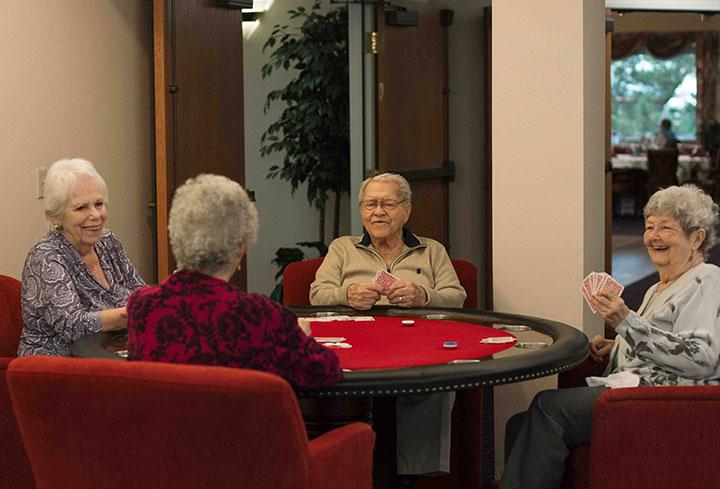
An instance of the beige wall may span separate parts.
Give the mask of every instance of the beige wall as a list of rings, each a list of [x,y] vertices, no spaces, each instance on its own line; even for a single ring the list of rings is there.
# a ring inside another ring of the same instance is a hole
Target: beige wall
[[[553,0],[542,2],[531,0],[506,0],[493,3],[493,107],[493,250],[494,298],[496,310],[519,313],[561,321],[593,335],[601,332],[602,322],[585,307],[579,290],[582,279],[591,270],[603,270],[604,202],[604,8],[602,0]],[[530,382],[502,386],[496,389],[496,424],[498,468],[502,463],[504,425],[509,415],[526,408],[538,389],[555,387],[555,378],[548,378]]]
[[[133,262],[144,277],[152,278],[152,245],[147,204],[151,199],[152,145],[151,66],[151,4],[145,0],[3,0],[0,17],[0,104],[0,163],[2,170],[0,181],[0,198],[3,210],[0,214],[0,227],[3,231],[0,273],[19,278],[27,250],[43,236],[47,228],[41,200],[36,199],[35,170],[65,156],[79,156],[92,160],[107,181],[111,199],[108,226],[120,236]]]

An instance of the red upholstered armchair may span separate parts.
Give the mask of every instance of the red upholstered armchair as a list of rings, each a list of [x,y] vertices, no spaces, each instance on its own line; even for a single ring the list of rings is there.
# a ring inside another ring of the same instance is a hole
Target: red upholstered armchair
[[[567,462],[563,488],[663,489],[694,488],[700,489],[720,486],[720,466],[717,462],[717,446],[720,439],[720,386],[697,386],[693,387],[642,387],[607,390],[598,398],[593,415],[592,443],[574,448]],[[559,375],[559,388],[585,385],[583,378],[590,375],[601,375],[604,365],[587,360],[576,369]]]
[[[20,295],[21,283],[14,278],[0,275],[0,488],[31,489],[35,487],[30,467],[20,435],[10,401],[6,378],[7,367],[11,360],[15,358],[23,325],[21,315]]]
[[[276,489],[281,488],[339,488],[370,489],[374,435],[368,424],[354,423],[331,431],[313,440],[308,439],[293,390],[282,378],[262,372],[221,367],[47,357],[22,357],[12,362],[7,373],[11,396],[38,488],[110,489],[143,488],[163,489],[230,488]]]
[[[283,273],[283,304],[291,306],[310,306],[309,297],[310,286],[315,279],[316,272],[324,258],[318,257],[312,259],[294,262],[287,265]],[[476,266],[468,261],[460,260],[451,260],[461,284],[465,289],[467,296],[462,308],[477,309],[477,285],[478,279]]]

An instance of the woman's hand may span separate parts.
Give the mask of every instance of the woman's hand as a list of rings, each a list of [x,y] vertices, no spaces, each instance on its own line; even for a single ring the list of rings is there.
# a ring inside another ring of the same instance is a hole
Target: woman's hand
[[[590,342],[589,346],[589,350],[590,356],[592,360],[599,363],[604,361],[605,357],[609,354],[614,344],[614,340],[609,340],[603,337],[604,336],[596,335]]]
[[[347,302],[352,308],[360,310],[365,310],[369,309],[379,300],[383,290],[381,286],[373,282],[366,282],[364,283],[355,283],[349,286],[347,290]]]
[[[607,290],[602,290],[592,296],[596,303],[596,308],[605,320],[606,324],[612,328],[616,328],[623,319],[629,314],[630,310],[619,296]]]
[[[411,281],[397,281],[388,288],[387,296],[390,303],[400,307],[419,307],[424,305],[427,301],[427,296],[425,291],[423,288]]]
[[[127,312],[126,307],[119,307],[121,308],[110,309],[101,311],[100,315],[103,332],[108,331],[112,331],[122,329],[127,326]]]

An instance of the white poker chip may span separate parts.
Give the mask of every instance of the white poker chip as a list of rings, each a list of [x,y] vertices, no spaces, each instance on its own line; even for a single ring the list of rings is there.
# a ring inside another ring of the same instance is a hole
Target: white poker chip
[[[402,320],[402,325],[407,326],[411,326],[415,324],[415,321],[413,320]]]

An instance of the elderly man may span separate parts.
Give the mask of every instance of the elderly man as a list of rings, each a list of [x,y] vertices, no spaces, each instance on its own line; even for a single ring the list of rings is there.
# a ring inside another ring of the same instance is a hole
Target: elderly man
[[[345,236],[333,241],[311,287],[310,300],[313,305],[348,305],[356,309],[366,310],[377,304],[390,304],[405,308],[422,306],[461,307],[466,296],[444,247],[435,240],[416,236],[404,227],[412,211],[410,184],[401,175],[385,173],[365,180],[359,189],[359,207],[365,232],[361,237]],[[449,473],[450,415],[455,393],[441,394],[402,396],[397,399],[397,471],[401,476]],[[386,271],[399,279],[386,288],[373,281],[378,271]]]

